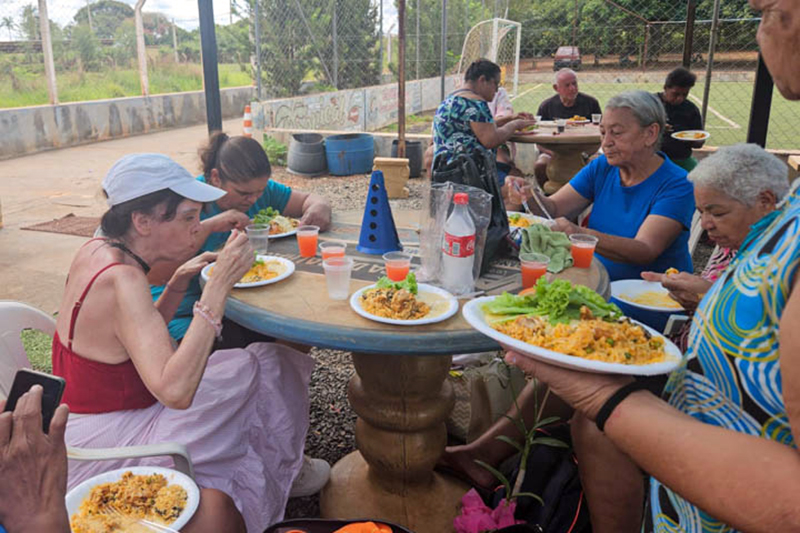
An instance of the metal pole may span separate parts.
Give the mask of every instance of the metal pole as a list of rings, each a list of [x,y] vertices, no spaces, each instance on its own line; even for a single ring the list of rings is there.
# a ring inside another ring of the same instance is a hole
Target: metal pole
[[[644,48],[642,62],[642,72],[646,71],[646,67],[648,59],[649,49],[650,25],[646,23],[645,27],[644,44]]]
[[[717,39],[719,20],[720,0],[715,0],[714,5],[710,40],[709,47],[703,100],[702,107],[702,115],[703,123],[705,126],[709,98],[714,54]]]
[[[337,28],[337,0],[332,0],[333,11],[332,16],[332,35],[333,57],[333,85],[338,91],[339,85],[339,64],[338,51]]]
[[[765,64],[761,55],[759,54],[755,79],[747,137],[747,142],[759,144],[763,149],[766,145],[774,82]]]
[[[398,139],[397,158],[405,158],[406,154],[405,129],[405,14],[406,0],[398,0],[398,99]]]
[[[379,77],[378,84],[382,84],[383,76],[383,50],[384,46],[383,39],[383,0],[378,0],[379,4],[379,41],[380,45],[379,50]]]
[[[441,40],[440,63],[440,99],[444,101],[445,93],[446,61],[447,35],[447,0],[442,0],[442,9],[441,14],[442,18],[441,25]]]
[[[40,31],[42,39],[42,47],[44,59],[44,64],[47,81],[49,100],[51,105],[56,105],[59,103],[55,72],[49,21],[46,0],[38,0]]]
[[[696,0],[687,0],[687,11],[684,40],[683,61],[683,67],[689,69],[691,64],[691,60],[693,45],[693,36],[695,23],[696,9]]]
[[[521,43],[521,24],[517,24],[517,31],[515,47],[515,66],[513,88],[513,92],[515,96],[518,94],[519,66],[519,62]]]
[[[261,64],[260,25],[260,0],[255,0],[254,5],[255,29],[255,42],[256,64],[257,88],[257,98],[260,102],[262,98],[262,87]]]
[[[577,33],[578,17],[579,11],[578,4],[578,0],[575,0],[574,7],[573,31],[572,34],[572,46],[577,46]]]
[[[415,50],[416,58],[415,77],[416,81],[420,79],[419,69],[420,65],[420,0],[417,0],[416,7],[416,43]]]
[[[199,16],[199,23],[203,69],[207,119],[208,133],[222,129],[221,101],[219,87],[217,49],[212,0],[198,0]]]
[[[172,20],[172,34],[173,42],[174,56],[175,62],[176,64],[180,62],[179,59],[178,49],[177,42],[176,28],[174,18]]]

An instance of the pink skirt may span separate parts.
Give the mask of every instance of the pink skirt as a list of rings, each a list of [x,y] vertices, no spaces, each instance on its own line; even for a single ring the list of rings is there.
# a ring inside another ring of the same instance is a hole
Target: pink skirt
[[[186,445],[190,453],[198,486],[221,490],[232,497],[245,519],[248,531],[261,533],[265,528],[282,519],[291,486],[301,467],[309,413],[308,387],[314,361],[310,356],[275,343],[255,343],[246,348],[217,351],[212,354],[192,404],[187,410],[172,410],[158,403],[146,409],[70,417],[65,438],[69,445],[84,448],[124,447],[175,441]],[[169,457],[102,461],[69,461],[69,488],[102,472],[134,465],[174,466]]]

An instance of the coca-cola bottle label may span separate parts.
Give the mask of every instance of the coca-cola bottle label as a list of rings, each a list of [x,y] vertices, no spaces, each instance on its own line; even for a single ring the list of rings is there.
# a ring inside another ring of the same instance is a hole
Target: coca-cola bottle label
[[[453,257],[468,257],[474,255],[475,249],[475,235],[455,236],[448,233],[445,233],[444,237],[443,248],[444,253]]]

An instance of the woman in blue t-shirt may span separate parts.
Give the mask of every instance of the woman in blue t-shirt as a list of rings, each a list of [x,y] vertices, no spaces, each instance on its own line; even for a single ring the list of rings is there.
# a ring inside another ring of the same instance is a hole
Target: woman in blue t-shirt
[[[557,220],[553,229],[568,233],[587,233],[598,237],[596,254],[607,269],[611,280],[640,278],[641,272],[646,270],[662,272],[671,267],[684,271],[693,271],[688,245],[689,231],[695,207],[692,184],[686,179],[687,172],[676,165],[664,154],[658,151],[666,120],[663,106],[657,97],[644,91],[629,91],[609,99],[600,125],[603,154],[581,170],[569,183],[549,198],[541,198],[546,207]],[[591,205],[592,209],[587,229],[568,221]],[[536,202],[528,202],[532,210],[537,210]]]
[[[211,135],[207,145],[199,151],[204,172],[197,179],[224,190],[228,193],[216,201],[205,205],[201,213],[201,234],[198,240],[200,252],[206,253],[208,262],[214,261],[216,249],[222,248],[233,228],[243,230],[260,210],[271,207],[290,217],[299,218],[301,225],[309,224],[319,226],[323,232],[331,225],[331,207],[327,200],[318,195],[297,191],[270,179],[271,167],[267,154],[256,140],[241,136],[231,137],[220,131]],[[157,301],[165,290],[169,290],[186,293],[169,325],[170,334],[176,341],[182,339],[193,316],[193,306],[202,293],[196,275],[186,287],[174,287],[166,283],[178,264],[149,273],[152,298]],[[234,323],[223,319],[226,331],[225,344],[216,348],[241,347],[264,338]]]

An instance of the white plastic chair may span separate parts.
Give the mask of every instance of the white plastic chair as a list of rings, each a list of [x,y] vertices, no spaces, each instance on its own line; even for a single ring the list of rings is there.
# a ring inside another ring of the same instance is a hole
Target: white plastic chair
[[[701,237],[703,232],[703,228],[701,226],[701,215],[699,211],[695,210],[692,220],[690,230],[690,234],[688,242],[689,251],[692,256]]]
[[[39,310],[22,303],[11,301],[0,301],[0,397],[6,398],[11,388],[15,374],[19,369],[32,367],[21,340],[21,331],[28,329],[39,330],[51,336],[55,334],[55,322],[53,318]],[[148,445],[111,448],[79,448],[67,446],[68,459],[94,461],[162,456],[169,456],[173,459],[176,470],[184,473],[194,479],[194,469],[188,451],[182,443],[161,443]]]

